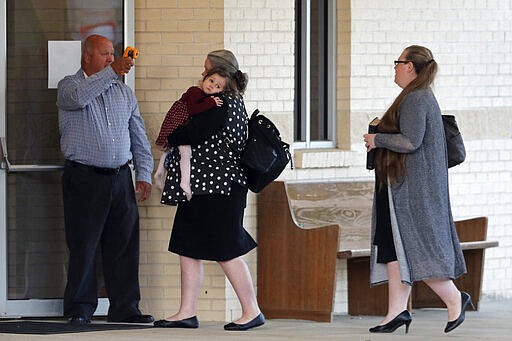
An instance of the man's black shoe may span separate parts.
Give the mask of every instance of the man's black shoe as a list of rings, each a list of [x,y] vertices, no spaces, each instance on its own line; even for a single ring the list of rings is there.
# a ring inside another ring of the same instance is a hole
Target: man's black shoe
[[[69,323],[75,325],[83,325],[88,324],[91,322],[90,319],[87,318],[82,316],[74,316],[70,318]]]
[[[112,322],[131,323],[150,323],[154,321],[154,320],[153,316],[140,314],[141,315],[134,315],[124,319],[120,320],[118,320],[108,319],[108,322]]]

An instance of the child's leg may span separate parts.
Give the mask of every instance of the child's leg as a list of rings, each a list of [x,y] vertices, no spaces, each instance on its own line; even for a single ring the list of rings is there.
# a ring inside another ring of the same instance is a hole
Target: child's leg
[[[178,147],[180,154],[180,169],[181,177],[180,186],[183,190],[188,200],[190,200],[192,196],[191,188],[190,184],[191,168],[190,160],[191,156],[191,145],[180,145]]]
[[[166,152],[162,152],[160,160],[156,171],[154,175],[155,186],[159,191],[163,191],[164,186],[165,182],[166,170],[164,164],[168,151],[164,151]]]

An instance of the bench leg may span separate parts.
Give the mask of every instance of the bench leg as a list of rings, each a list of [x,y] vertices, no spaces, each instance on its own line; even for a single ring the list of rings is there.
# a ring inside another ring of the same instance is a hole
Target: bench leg
[[[348,302],[348,315],[386,315],[388,304],[388,285],[381,285],[374,287],[370,287],[370,262],[369,257],[363,257],[361,258],[357,258],[347,259]]]

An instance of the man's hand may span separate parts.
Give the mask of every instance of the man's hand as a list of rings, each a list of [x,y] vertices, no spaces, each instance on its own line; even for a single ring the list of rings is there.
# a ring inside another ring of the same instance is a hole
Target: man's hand
[[[139,196],[138,202],[142,202],[149,198],[151,191],[152,186],[151,184],[144,181],[136,181],[136,193],[140,193],[140,198]]]
[[[115,59],[110,65],[113,69],[118,75],[123,75],[129,72],[132,67],[133,67],[134,63],[133,59],[129,57],[122,57]]]

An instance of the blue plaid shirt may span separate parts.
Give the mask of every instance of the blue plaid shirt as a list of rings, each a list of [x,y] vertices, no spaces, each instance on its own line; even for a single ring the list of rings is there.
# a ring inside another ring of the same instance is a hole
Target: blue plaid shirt
[[[75,75],[66,76],[58,83],[57,104],[59,111],[59,128],[61,136],[61,151],[66,159],[93,166],[107,168],[116,168],[125,164],[132,159],[134,164],[136,179],[151,183],[151,175],[154,163],[149,142],[146,133],[143,119],[140,114],[136,97],[131,89],[125,84],[119,80],[117,75],[111,67],[107,67],[101,71],[87,78],[81,68]]]

